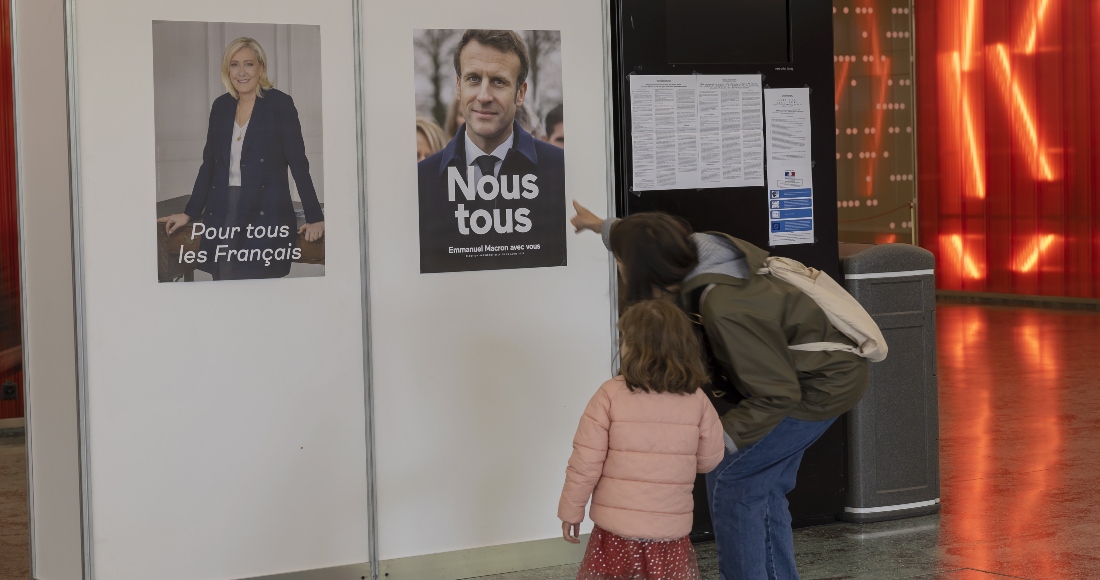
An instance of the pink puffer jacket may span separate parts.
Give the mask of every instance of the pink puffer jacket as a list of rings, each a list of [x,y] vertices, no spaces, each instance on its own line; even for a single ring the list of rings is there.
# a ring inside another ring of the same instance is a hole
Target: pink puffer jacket
[[[584,519],[585,507],[592,496],[591,519],[602,528],[625,538],[663,540],[679,539],[690,533],[693,520],[693,486],[697,474],[713,470],[725,456],[722,427],[714,408],[700,389],[691,395],[630,392],[621,376],[605,382],[590,401],[582,417],[574,440],[558,511],[559,519],[576,524]]]

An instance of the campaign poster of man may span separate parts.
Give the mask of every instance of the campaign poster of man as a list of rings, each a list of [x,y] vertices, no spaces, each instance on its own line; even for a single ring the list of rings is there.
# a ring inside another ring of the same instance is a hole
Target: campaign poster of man
[[[431,273],[566,266],[566,218],[563,103],[560,31],[467,29],[414,30],[417,168],[418,172],[420,273]]]

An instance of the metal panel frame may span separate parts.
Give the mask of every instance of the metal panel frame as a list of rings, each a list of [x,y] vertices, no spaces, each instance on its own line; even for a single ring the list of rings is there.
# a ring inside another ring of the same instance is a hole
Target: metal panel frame
[[[612,15],[611,0],[602,0],[602,15],[604,20],[603,33],[604,80],[605,94],[605,152],[608,170],[606,187],[609,194],[605,215],[608,219],[615,217],[617,204],[616,183],[617,176],[614,151],[615,142],[614,127],[614,71],[612,63]],[[608,250],[609,269],[610,325],[612,344],[617,346],[619,337],[617,322],[619,317],[618,290],[618,270],[613,254]],[[618,374],[618,348],[615,348],[612,359],[612,375]]]
[[[17,10],[18,0],[11,0],[9,7],[11,27],[10,35],[12,58],[13,121],[15,147],[16,195],[18,230],[21,234],[26,229],[23,221],[24,193],[21,157],[22,127],[20,120],[20,84],[18,71],[19,53]],[[22,352],[23,364],[24,400],[24,419],[27,489],[27,502],[30,561],[30,571],[32,579],[36,577],[35,571],[36,565],[34,505],[33,466],[31,416],[31,400],[26,387],[30,383],[29,349],[24,348]],[[24,239],[22,235],[18,235],[18,246],[20,285],[21,343],[26,345],[28,336],[27,298]]]
[[[65,0],[64,15],[69,144],[70,195],[72,216],[73,270],[77,389],[80,472],[83,576],[85,580],[94,580],[94,569],[92,539],[93,523],[91,509],[90,466],[87,394],[87,332],[85,323],[86,309],[86,294],[84,264],[82,205],[80,181],[79,117],[75,16],[75,0]]]
[[[378,534],[376,463],[374,428],[373,380],[369,249],[368,212],[366,192],[366,125],[362,47],[362,0],[351,0],[353,36],[356,116],[357,126],[357,154],[361,273],[364,379],[364,403],[367,495],[368,559],[371,563],[377,562],[379,553]],[[378,566],[371,566],[371,580],[378,580]]]

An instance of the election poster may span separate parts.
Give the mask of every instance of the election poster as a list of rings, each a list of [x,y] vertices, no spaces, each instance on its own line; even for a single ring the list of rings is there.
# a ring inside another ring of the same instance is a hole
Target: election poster
[[[567,261],[563,94],[560,32],[543,30],[455,29],[414,30],[416,137],[419,215],[420,273],[435,273],[566,266]]]
[[[156,164],[156,227],[159,282],[218,281],[325,276],[325,237],[320,25],[181,21],[152,21]]]

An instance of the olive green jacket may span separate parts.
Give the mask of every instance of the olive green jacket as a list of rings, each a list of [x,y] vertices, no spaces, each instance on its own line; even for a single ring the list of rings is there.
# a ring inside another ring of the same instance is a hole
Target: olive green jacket
[[[699,313],[714,356],[745,399],[721,418],[725,431],[739,448],[760,439],[787,417],[809,421],[827,420],[847,412],[857,404],[868,385],[868,362],[856,354],[840,351],[792,351],[788,345],[818,342],[854,343],[834,327],[814,300],[793,286],[773,276],[755,273],[766,263],[767,252],[742,240],[716,232],[707,232],[728,240],[745,255],[751,273],[746,280],[723,274],[703,273],[685,280],[680,291],[685,305],[696,290],[712,284]]]

